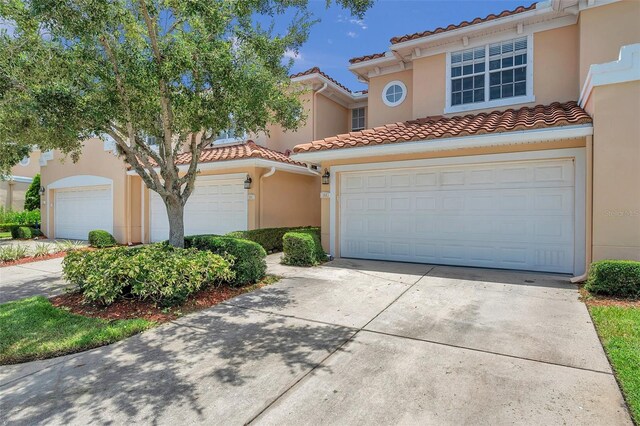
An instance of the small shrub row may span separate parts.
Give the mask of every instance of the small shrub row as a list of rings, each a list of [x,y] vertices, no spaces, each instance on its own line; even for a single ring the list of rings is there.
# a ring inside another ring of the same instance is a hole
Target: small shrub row
[[[597,295],[603,295],[630,298],[640,298],[640,262],[628,260],[603,260],[592,263],[590,269],[587,282],[585,288],[591,293]]]
[[[93,230],[89,232],[88,237],[89,244],[94,247],[99,248],[113,247],[113,246],[117,245],[117,242],[113,236],[108,232],[104,230]]]
[[[0,230],[3,230],[5,233],[9,229],[2,229],[7,225],[33,225],[40,222],[41,219],[40,210],[38,209],[27,211],[15,212],[17,211],[8,210],[3,207],[0,207]]]
[[[136,248],[119,247],[93,251],[79,251],[68,253],[63,262],[63,275],[71,283],[78,286],[85,298],[107,306],[122,297],[130,297],[140,300],[149,300],[162,306],[170,306],[182,303],[190,295],[205,287],[233,280],[234,273],[228,260],[211,252],[194,249],[181,249],[162,244],[154,244]]]
[[[316,232],[303,231],[287,232],[283,237],[283,245],[284,255],[282,261],[283,264],[298,266],[312,266],[323,262],[326,258],[326,254],[322,248],[320,238]]]
[[[246,239],[258,243],[269,253],[283,251],[283,238],[285,234],[291,231],[297,231],[306,230],[320,234],[320,228],[316,227],[283,227],[279,228],[267,228],[244,231],[236,231],[225,235],[230,237]]]
[[[194,248],[200,250],[205,250],[228,258],[231,263],[231,269],[234,273],[233,279],[228,284],[240,286],[257,282],[265,276],[266,272],[266,251],[258,244],[248,240],[233,237],[209,235],[196,235],[185,237],[185,248]]]

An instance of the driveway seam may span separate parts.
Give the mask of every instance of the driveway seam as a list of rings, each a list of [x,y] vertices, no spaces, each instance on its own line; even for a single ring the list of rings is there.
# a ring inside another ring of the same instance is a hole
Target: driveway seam
[[[353,340],[357,335],[359,333],[368,325],[393,304],[408,291],[412,288],[433,270],[436,266],[432,266],[418,279],[404,290],[377,314],[363,326],[358,328],[350,328],[357,330],[334,350],[321,360],[312,368],[278,395],[259,412],[247,421],[245,424],[251,424],[298,384],[316,370],[332,356],[347,344]],[[287,316],[285,315],[274,313],[276,315]],[[335,324],[329,324],[335,326]]]
[[[605,371],[581,367],[541,360],[498,352],[463,346],[431,340],[407,336],[399,335],[391,333],[367,329],[362,329],[358,331],[368,332],[374,334],[382,335],[415,341],[450,347],[460,349],[483,353],[509,358],[511,358],[538,363],[591,372],[608,375],[613,375],[613,373]]]

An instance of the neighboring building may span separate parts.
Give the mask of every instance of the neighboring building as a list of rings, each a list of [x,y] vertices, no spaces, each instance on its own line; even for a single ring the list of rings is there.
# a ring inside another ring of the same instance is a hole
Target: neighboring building
[[[187,235],[205,233],[223,234],[230,231],[271,227],[320,224],[320,180],[318,171],[290,159],[288,155],[296,144],[352,130],[352,109],[357,110],[355,124],[361,128],[365,127],[366,94],[353,93],[316,68],[292,76],[292,80],[308,89],[302,98],[307,118],[306,123],[295,132],[287,132],[273,125],[269,130],[269,135],[237,135],[227,132],[201,153],[196,187],[185,207],[185,231]],[[90,229],[103,229],[111,232],[120,243],[154,242],[168,239],[168,223],[164,203],[156,193],[148,190],[140,178],[115,154],[115,145],[98,139],[85,140],[79,161],[74,163],[59,152],[48,152],[41,174],[42,184],[45,188],[42,231],[51,238],[86,239]],[[178,157],[179,167],[188,168],[191,153],[185,152]],[[244,181],[251,178],[251,189],[244,189]]]
[[[333,256],[583,274],[590,261],[608,258],[640,260],[640,1],[552,0],[443,28],[393,38],[388,51],[352,59],[349,69],[368,85],[367,129],[296,145],[292,160],[318,165],[329,173],[329,184],[322,186],[322,243]]]
[[[640,2],[603,0],[553,0],[429,31],[392,38],[388,51],[352,59],[349,69],[368,85],[368,90],[355,94],[316,68],[291,77],[310,89],[303,97],[308,119],[297,132],[285,132],[274,126],[267,135],[252,136],[253,143],[229,134],[201,155],[197,188],[186,206],[185,233],[220,232],[266,227],[321,224],[324,249],[337,257],[345,257],[543,271],[582,275],[590,261],[607,258],[640,259]],[[50,237],[84,238],[91,228],[111,230],[120,242],[157,241],[168,237],[163,203],[100,141],[87,141],[79,163],[60,164],[58,154],[41,169],[47,204],[43,226]],[[252,180],[251,189],[242,189],[248,175]],[[181,165],[190,160],[187,152],[178,160]]]
[[[40,157],[40,152],[36,150],[32,152],[29,156],[25,157],[15,166],[11,169],[11,175],[4,179],[0,179],[0,206],[6,210],[21,211],[24,209],[25,195],[36,174],[40,173],[40,167],[39,163]]]

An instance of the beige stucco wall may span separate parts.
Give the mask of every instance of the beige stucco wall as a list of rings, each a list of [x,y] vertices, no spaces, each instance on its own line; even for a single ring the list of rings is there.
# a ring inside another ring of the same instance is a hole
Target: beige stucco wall
[[[577,24],[552,30],[535,33],[533,46],[534,54],[533,67],[535,104],[549,104],[554,102],[578,101],[580,86],[578,79],[579,57],[579,30]]]
[[[369,83],[368,110],[368,127],[374,127],[395,122],[409,120],[413,118],[413,102],[414,96],[413,79],[413,70],[406,70],[399,72],[393,73],[371,78]],[[407,88],[407,95],[403,103],[395,107],[390,107],[384,104],[382,97],[382,92],[386,84],[394,80],[398,80],[405,84]],[[422,96],[421,92],[418,96]]]
[[[77,175],[88,175],[104,177],[113,180],[113,225],[114,237],[121,243],[127,243],[126,215],[127,211],[126,199],[127,193],[127,179],[125,166],[123,161],[109,152],[104,151],[103,142],[98,139],[90,139],[83,142],[83,148],[79,160],[75,163],[69,158],[55,150],[53,160],[49,160],[46,166],[41,167],[41,181],[44,188],[60,179]],[[50,237],[55,236],[55,190],[49,189],[43,198],[42,221],[42,227],[44,234]]]
[[[315,115],[314,119],[315,131],[314,140],[322,139],[344,133],[347,133],[350,129],[349,118],[350,120],[350,110],[320,94],[316,96],[315,107]]]
[[[30,153],[29,158],[29,163],[25,166],[18,164],[13,167],[11,171],[12,175],[32,178],[40,172],[40,168],[39,161],[41,153],[37,150]]]
[[[640,42],[640,1],[634,0],[626,0],[608,5],[585,10],[580,13],[579,23],[580,41],[579,49],[580,53],[579,80],[580,88],[583,84],[591,65],[618,60],[620,48],[625,45],[632,44]]]
[[[593,154],[593,261],[610,258],[640,260],[640,97],[640,81],[594,87],[589,107],[594,119]]]
[[[443,114],[446,101],[446,55],[445,53],[418,59],[413,62],[413,83],[414,95],[412,96],[413,102],[413,119]]]
[[[322,168],[340,165],[351,164],[362,164],[386,162],[404,161],[420,159],[454,157],[476,156],[490,154],[506,153],[568,148],[579,148],[587,146],[584,138],[577,139],[531,144],[524,144],[463,149],[446,151],[438,151],[415,154],[407,154],[382,157],[367,157],[344,160],[338,160],[322,162]],[[329,251],[330,231],[330,199],[324,197],[321,201],[321,222],[322,232],[321,237],[323,246],[326,251]],[[331,175],[331,179],[337,179],[336,184],[336,188],[338,192],[335,196],[339,196],[339,186],[340,173],[336,176]],[[335,237],[337,253],[331,253],[339,256],[339,234]],[[339,233],[339,212],[336,212],[336,228]],[[329,192],[330,188],[329,185],[322,185],[322,191]]]
[[[262,209],[259,219],[259,228],[290,226],[304,226],[309,225],[316,226],[320,225],[320,178],[316,176],[310,176],[278,171],[273,175],[260,181],[261,189]]]

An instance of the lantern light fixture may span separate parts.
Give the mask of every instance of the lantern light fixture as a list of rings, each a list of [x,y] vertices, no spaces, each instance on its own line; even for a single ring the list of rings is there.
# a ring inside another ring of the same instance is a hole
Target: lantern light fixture
[[[330,182],[330,174],[328,170],[325,167],[323,175],[321,177],[323,186],[324,185],[328,185]]]
[[[45,190],[44,186],[41,186],[39,190],[40,194],[43,195],[45,194]]]
[[[252,180],[249,174],[248,173],[244,182],[244,189],[250,189],[252,184]]]

